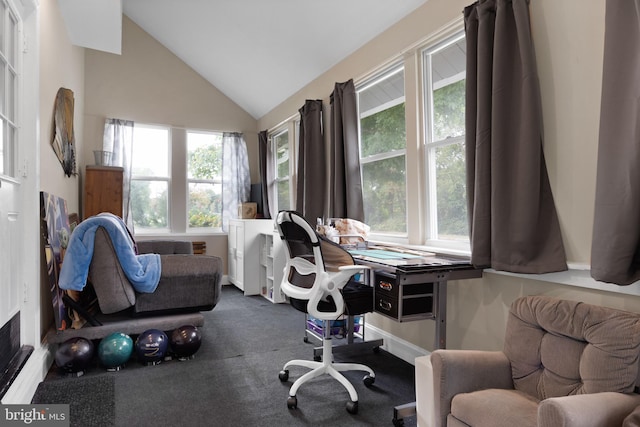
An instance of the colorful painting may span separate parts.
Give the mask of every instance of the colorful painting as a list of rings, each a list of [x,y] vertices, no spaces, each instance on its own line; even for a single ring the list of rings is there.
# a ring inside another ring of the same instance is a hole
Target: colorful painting
[[[41,192],[41,227],[44,245],[44,253],[53,307],[56,326],[56,330],[64,330],[71,327],[71,321],[64,303],[63,298],[65,291],[59,288],[58,283],[58,276],[63,260],[70,235],[70,227],[68,218],[66,201],[59,197],[45,192]]]

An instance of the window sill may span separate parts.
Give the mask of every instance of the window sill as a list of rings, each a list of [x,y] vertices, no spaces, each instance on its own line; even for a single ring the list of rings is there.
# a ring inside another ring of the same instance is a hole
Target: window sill
[[[630,285],[623,286],[597,281],[590,276],[590,266],[586,264],[569,263],[567,271],[553,273],[537,274],[524,274],[499,271],[492,269],[485,269],[484,273],[510,276],[515,277],[546,282],[597,290],[639,296],[640,294],[640,281],[635,282]]]

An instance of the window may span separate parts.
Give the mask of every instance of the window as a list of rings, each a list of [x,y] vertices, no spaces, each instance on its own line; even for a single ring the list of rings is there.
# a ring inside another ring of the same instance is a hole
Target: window
[[[427,198],[428,221],[427,226],[427,243],[440,246],[469,241],[467,210],[465,172],[465,89],[466,47],[464,35],[461,34],[423,52],[425,79],[426,144]]]
[[[133,133],[133,144],[131,190],[131,200],[130,204],[136,233],[191,233],[217,231],[221,230],[222,212],[222,132],[193,130],[135,123]]]
[[[275,183],[277,191],[277,211],[291,209],[290,174],[290,156],[289,133],[288,129],[272,135],[272,146],[275,154],[274,158],[276,163],[275,172]]]
[[[16,109],[18,80],[17,65],[17,46],[19,30],[18,19],[5,0],[0,2],[0,175],[15,177],[17,172],[15,167],[17,144],[17,126]]]
[[[222,227],[222,134],[210,132],[195,132],[187,131],[187,161],[188,183],[188,228],[194,228],[213,227],[218,228]]]
[[[144,229],[169,229],[169,191],[171,179],[170,172],[170,128],[135,124],[133,133],[132,175],[131,179],[130,202],[132,212],[134,227]]]
[[[397,66],[357,89],[360,126],[360,154],[362,177],[365,221],[371,228],[371,232],[402,234],[407,233],[406,198],[406,137],[405,114],[404,71],[403,66]]]

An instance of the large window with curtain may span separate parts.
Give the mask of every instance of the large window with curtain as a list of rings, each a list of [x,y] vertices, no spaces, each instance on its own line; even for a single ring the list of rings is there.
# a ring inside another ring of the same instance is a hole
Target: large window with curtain
[[[425,141],[427,189],[426,202],[427,222],[425,227],[427,244],[440,247],[445,246],[468,248],[469,239],[465,182],[465,90],[466,48],[464,33],[460,34],[429,47],[422,51],[425,94],[424,98],[425,126]]]
[[[214,131],[196,130],[136,123],[133,130],[131,189],[131,197],[130,204],[136,233],[147,234],[170,233],[188,233],[219,232],[222,227],[222,167],[223,133]]]
[[[404,66],[396,65],[357,86],[357,90],[360,139],[360,154],[365,222],[370,226],[372,232],[390,234],[403,235],[407,233],[406,151],[405,101],[404,82]]]

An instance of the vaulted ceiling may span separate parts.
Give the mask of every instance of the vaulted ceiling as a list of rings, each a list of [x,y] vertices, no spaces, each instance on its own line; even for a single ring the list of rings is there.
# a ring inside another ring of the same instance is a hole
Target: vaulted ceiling
[[[258,119],[320,75],[427,1],[421,0],[225,0],[58,0],[73,43],[82,46],[118,53],[121,42],[121,14],[123,13],[255,118]]]

